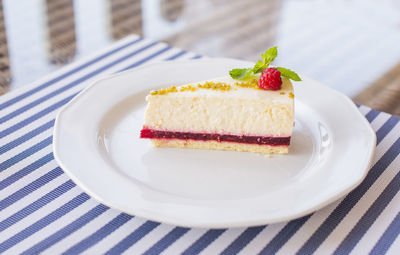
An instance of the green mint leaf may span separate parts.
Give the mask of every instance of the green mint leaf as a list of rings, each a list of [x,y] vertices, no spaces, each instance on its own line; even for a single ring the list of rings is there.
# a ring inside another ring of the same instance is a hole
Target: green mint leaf
[[[263,70],[269,67],[269,65],[277,56],[278,51],[277,50],[277,45],[267,50],[265,53],[261,54],[262,60],[256,63],[253,68],[232,69],[229,73],[232,78],[238,80],[244,80],[257,79],[260,77],[259,73],[262,73]],[[292,70],[281,67],[273,67],[281,72],[281,76],[295,81],[301,81],[301,78]]]
[[[277,48],[277,46],[276,46],[267,50],[265,53],[261,54],[262,59],[265,65],[267,66],[276,58],[278,53]]]
[[[242,68],[240,69],[233,69],[229,71],[229,73],[233,79],[240,80],[248,80],[257,79],[260,77],[253,73],[253,68]]]
[[[233,69],[229,72],[230,76],[234,79],[241,80],[245,80],[258,79],[259,77],[253,73],[253,69],[251,68],[245,68],[241,69]]]
[[[247,75],[251,70],[250,68],[244,68],[242,69],[233,69],[229,72],[230,76],[234,79],[241,79]]]
[[[280,71],[281,75],[282,76],[290,79],[296,81],[301,81],[301,78],[293,71],[292,70],[281,67],[276,67],[277,70]]]
[[[266,65],[262,62],[264,61],[258,61],[255,65],[253,69],[253,73],[255,74],[260,73],[266,68],[268,68],[268,65]]]

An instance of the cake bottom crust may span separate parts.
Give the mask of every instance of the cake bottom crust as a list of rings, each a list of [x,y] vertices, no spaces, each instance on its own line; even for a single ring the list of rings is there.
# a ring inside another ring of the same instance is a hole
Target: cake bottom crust
[[[288,154],[288,146],[273,146],[267,145],[249,144],[230,142],[220,142],[211,140],[207,141],[186,140],[174,139],[151,139],[151,141],[155,147],[161,147],[184,148],[200,149],[217,150],[226,150],[233,151],[250,152],[262,154],[273,154],[271,153]]]

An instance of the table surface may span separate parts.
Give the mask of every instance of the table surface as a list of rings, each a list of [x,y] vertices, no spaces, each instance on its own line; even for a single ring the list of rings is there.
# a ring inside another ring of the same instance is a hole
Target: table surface
[[[0,94],[22,87],[65,65],[70,62],[81,59],[109,45],[116,40],[133,33],[201,54],[213,57],[230,57],[256,61],[260,53],[271,47],[278,44],[280,52],[277,62],[324,83],[346,94],[359,103],[400,116],[400,0],[358,0],[352,1],[342,0],[332,1],[310,0],[305,1],[287,0],[202,0],[87,0],[83,1],[65,0],[0,0]]]
[[[377,146],[371,169],[362,183],[348,195],[312,214],[288,222],[248,228],[213,229],[185,228],[149,221],[142,218],[131,216],[101,204],[86,194],[72,182],[57,164],[52,153],[52,134],[55,116],[58,110],[80,91],[99,78],[126,68],[134,68],[142,64],[165,60],[195,58],[199,55],[161,43],[135,36],[130,36],[92,56],[67,66],[29,85],[0,97],[0,253],[13,254],[38,254],[75,254],[79,253],[92,254],[118,254],[124,252],[128,254],[178,254],[182,253],[189,254],[252,254],[256,253],[269,254],[307,254],[311,253],[322,254],[365,254],[369,252],[373,254],[399,254],[400,250],[400,129],[399,118],[362,106],[358,107],[376,132]]]

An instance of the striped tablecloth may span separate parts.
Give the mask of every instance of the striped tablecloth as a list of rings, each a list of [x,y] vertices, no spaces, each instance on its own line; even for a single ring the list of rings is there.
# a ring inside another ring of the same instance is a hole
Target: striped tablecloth
[[[160,43],[132,36],[95,55],[66,67],[31,85],[0,97],[0,253],[15,254],[35,254],[40,252],[44,254],[103,254],[118,254],[124,252],[128,254],[178,254],[182,253],[189,254],[251,254],[255,253],[270,254],[307,254],[311,253],[322,254],[365,254],[369,252],[373,254],[391,253],[400,255],[400,156],[400,126],[398,118],[360,105],[360,110],[370,122],[377,135],[377,148],[371,169],[363,183],[347,196],[312,214],[289,222],[249,228],[207,229],[190,229],[150,221],[129,215],[103,205],[91,198],[72,182],[55,161],[52,152],[52,134],[55,116],[58,110],[80,91],[99,77],[154,61],[195,58],[200,56]]]

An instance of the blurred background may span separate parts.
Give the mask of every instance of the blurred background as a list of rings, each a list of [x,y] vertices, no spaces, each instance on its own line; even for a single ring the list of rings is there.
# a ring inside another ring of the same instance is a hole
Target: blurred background
[[[138,34],[144,37],[165,42],[173,46],[211,57],[229,57],[255,61],[259,58],[259,54],[272,46],[278,45],[279,53],[276,64],[280,64],[319,81],[348,95],[356,102],[400,116],[400,0],[200,0],[21,0],[0,0],[0,95],[24,86],[69,63],[88,56],[122,38],[132,34]]]

